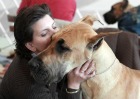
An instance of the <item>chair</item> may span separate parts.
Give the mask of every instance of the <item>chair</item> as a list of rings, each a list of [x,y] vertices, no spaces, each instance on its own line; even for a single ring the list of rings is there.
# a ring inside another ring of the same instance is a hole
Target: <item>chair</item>
[[[8,21],[9,22],[11,23],[9,27],[9,30],[12,32],[14,32],[14,22],[16,18],[16,16],[12,15],[7,14],[9,15],[7,15]]]
[[[112,35],[105,37],[106,42],[107,42],[115,54],[117,58],[118,58],[120,62],[124,64],[133,69],[135,69],[140,70],[140,36],[139,36],[135,33],[128,32],[126,31],[122,31],[121,33]],[[98,33],[105,32],[107,33],[108,32],[116,32],[120,30],[113,28],[101,28],[95,31]]]

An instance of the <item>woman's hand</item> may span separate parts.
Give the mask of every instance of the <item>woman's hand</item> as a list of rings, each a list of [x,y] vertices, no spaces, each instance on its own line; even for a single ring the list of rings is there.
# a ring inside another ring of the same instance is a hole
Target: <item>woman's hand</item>
[[[70,73],[69,71],[67,78],[68,76],[68,88],[75,89],[79,89],[81,82],[83,82],[83,81],[88,79],[89,78],[93,77],[95,74],[95,64],[93,60],[88,60],[90,61],[85,62],[83,65],[73,69]]]

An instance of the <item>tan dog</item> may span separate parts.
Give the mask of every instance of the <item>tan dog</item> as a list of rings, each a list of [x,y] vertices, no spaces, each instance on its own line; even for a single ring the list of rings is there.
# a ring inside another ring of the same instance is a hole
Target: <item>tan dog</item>
[[[92,26],[94,18],[87,16],[79,22],[71,24],[65,27],[56,33],[52,38],[52,42],[48,48],[32,59],[29,63],[31,67],[32,73],[35,79],[36,79],[40,82],[46,83],[48,84],[59,80],[60,79],[67,73],[74,68],[78,66],[80,66],[87,61],[87,60],[92,59],[96,62],[96,73],[95,77],[91,78],[86,81],[82,83],[82,88],[84,95],[84,99],[140,99],[140,71],[133,70],[127,67],[120,63],[118,59],[116,57],[111,49],[103,39],[104,36],[109,35],[109,33],[103,34],[97,34],[92,28]]]

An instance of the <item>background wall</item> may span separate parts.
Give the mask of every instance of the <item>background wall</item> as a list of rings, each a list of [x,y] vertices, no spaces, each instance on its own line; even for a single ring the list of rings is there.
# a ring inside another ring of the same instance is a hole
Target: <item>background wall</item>
[[[5,47],[6,47],[14,43],[14,40],[13,33],[9,31],[9,25],[12,24],[7,21],[7,14],[16,15],[16,12],[19,5],[21,1],[22,0],[0,0],[0,48],[1,52],[0,50],[0,55],[8,55],[10,51],[14,49],[14,45],[7,48],[6,49]],[[98,22],[95,22],[94,28],[107,27],[113,27],[117,28],[117,23],[113,25],[107,25],[103,19],[102,15],[107,11],[109,11],[111,6],[117,2],[122,1],[120,0],[76,0],[77,4],[77,10],[74,18],[73,21],[77,21],[78,20],[82,17],[88,15],[88,14],[93,15],[99,18],[102,23],[104,23],[104,25],[102,25]],[[136,6],[140,4],[140,0],[129,0],[130,3],[134,6]],[[4,50],[3,48],[4,48],[5,48]]]

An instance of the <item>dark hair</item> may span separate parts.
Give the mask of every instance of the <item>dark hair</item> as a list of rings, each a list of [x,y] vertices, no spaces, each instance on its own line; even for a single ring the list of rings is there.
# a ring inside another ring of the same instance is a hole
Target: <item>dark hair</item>
[[[50,10],[48,6],[45,4],[41,4],[43,5],[36,5],[22,9],[17,16],[15,21],[14,28],[14,35],[16,42],[16,50],[15,50],[17,55],[20,55],[18,56],[30,59],[31,57],[32,51],[30,51],[30,50],[26,48],[25,44],[28,42],[32,41],[33,39],[33,32],[34,32],[32,28],[32,25],[37,22],[37,21],[43,17],[47,14],[51,16]]]

